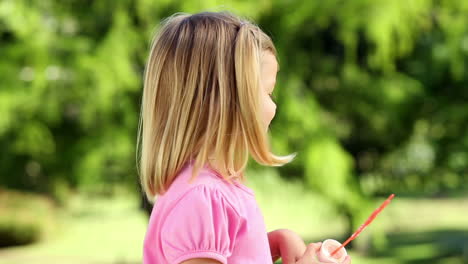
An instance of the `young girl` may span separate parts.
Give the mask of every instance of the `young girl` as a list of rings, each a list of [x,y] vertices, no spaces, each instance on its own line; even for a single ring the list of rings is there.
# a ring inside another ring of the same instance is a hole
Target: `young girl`
[[[276,106],[271,97],[279,68],[276,58],[276,50],[271,40],[259,27],[228,12],[204,12],[195,14],[177,13],[163,21],[161,29],[153,41],[145,70],[141,116],[137,146],[141,145],[141,185],[149,201],[154,204],[144,242],[143,264],[195,264],[199,263],[260,264],[271,263],[281,257],[284,264],[295,263],[306,264],[319,263],[314,257],[321,243],[312,243],[307,246],[297,234],[287,229],[277,230],[267,233],[262,215],[256,201],[254,192],[246,186],[244,172],[250,155],[260,164],[270,166],[281,166],[291,161],[295,155],[277,156],[271,153],[268,138],[268,127],[275,114]]]

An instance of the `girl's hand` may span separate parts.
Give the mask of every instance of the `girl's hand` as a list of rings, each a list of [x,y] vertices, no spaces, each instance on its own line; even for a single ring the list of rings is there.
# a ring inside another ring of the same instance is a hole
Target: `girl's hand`
[[[317,264],[334,263],[332,262],[321,262],[317,259],[317,255],[320,250],[320,249],[322,242],[317,242],[319,243],[311,243],[308,245],[306,250],[304,254],[295,264]],[[341,264],[351,264],[351,259],[349,254]]]
[[[306,246],[304,242],[300,236],[294,232],[290,230],[286,229],[279,229],[268,233],[268,238],[270,243],[270,247],[274,263],[280,256],[283,264],[295,264],[297,260],[301,258],[306,250]]]
[[[315,264],[328,263],[318,261],[316,256],[321,246],[322,242],[312,243],[307,246],[299,235],[292,231],[287,229],[279,229],[268,233],[268,237],[272,256],[274,263],[277,259],[281,258],[283,264]],[[352,259],[348,255],[341,264],[350,264]]]

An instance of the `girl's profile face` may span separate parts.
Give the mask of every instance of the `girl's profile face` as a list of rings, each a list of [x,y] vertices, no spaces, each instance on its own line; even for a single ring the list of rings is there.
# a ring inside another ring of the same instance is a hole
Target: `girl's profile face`
[[[263,57],[261,63],[261,75],[260,79],[261,85],[261,100],[263,108],[263,117],[265,125],[267,129],[272,119],[274,118],[276,110],[276,105],[273,100],[272,95],[276,82],[276,76],[279,69],[279,66],[275,57],[274,54],[268,51],[263,51]]]

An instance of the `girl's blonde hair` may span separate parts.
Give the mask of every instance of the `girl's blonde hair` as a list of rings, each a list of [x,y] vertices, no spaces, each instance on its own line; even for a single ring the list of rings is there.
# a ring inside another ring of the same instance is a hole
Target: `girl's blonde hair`
[[[218,171],[228,182],[232,178],[244,179],[243,172],[247,165],[249,154],[260,164],[271,166],[281,166],[291,161],[295,155],[279,156],[271,153],[267,130],[262,119],[262,111],[260,97],[260,67],[262,51],[271,51],[276,57],[276,50],[270,38],[256,25],[246,20],[241,19],[227,11],[220,12],[204,12],[191,15],[179,12],[163,20],[160,31],[153,40],[144,75],[144,87],[138,131],[137,148],[141,145],[140,174],[141,186],[150,202],[154,203],[156,195],[164,194],[185,163],[193,160],[195,164],[192,175],[192,181],[200,168],[208,162],[208,155],[214,155],[223,168]]]

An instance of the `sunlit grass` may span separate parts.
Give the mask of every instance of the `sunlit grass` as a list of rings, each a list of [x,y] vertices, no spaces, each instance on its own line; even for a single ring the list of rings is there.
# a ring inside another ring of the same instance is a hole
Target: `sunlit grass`
[[[67,210],[61,213],[59,225],[55,226],[54,237],[49,238],[41,243],[4,250],[0,250],[0,263],[19,263],[17,264],[28,263],[32,260],[36,263],[69,263],[75,261],[79,263],[141,263],[142,245],[147,222],[145,214],[138,210],[138,202],[135,197],[127,195],[110,200],[102,198],[87,198],[83,196],[72,197],[69,201]]]

